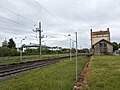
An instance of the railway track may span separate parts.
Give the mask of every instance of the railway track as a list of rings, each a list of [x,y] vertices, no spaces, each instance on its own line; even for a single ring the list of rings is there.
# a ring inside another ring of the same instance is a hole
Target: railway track
[[[53,59],[43,60],[32,61],[19,63],[13,64],[0,65],[0,79],[5,79],[9,77],[18,75],[18,74],[32,70],[38,68],[43,67],[47,67],[49,65],[54,64],[69,57],[70,56],[66,56],[66,57],[57,58]]]

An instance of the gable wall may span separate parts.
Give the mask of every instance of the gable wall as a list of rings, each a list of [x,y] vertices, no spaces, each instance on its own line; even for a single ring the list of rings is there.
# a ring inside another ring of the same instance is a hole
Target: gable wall
[[[107,35],[92,35],[92,45],[93,45],[103,39],[107,40],[108,42],[110,39],[109,35],[105,34]]]
[[[113,52],[113,47],[110,43],[103,41],[100,42],[94,46],[94,54],[97,55],[101,55],[99,44],[100,43],[106,43],[107,45],[107,52],[108,54],[112,54]]]

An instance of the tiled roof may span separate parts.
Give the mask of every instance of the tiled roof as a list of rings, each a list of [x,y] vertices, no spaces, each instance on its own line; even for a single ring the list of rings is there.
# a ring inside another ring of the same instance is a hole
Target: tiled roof
[[[92,32],[92,35],[102,35],[109,34],[109,31],[99,31],[95,32]]]

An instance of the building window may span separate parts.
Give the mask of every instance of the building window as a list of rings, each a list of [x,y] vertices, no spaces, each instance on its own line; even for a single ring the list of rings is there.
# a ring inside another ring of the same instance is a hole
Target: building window
[[[103,45],[105,49],[107,46],[107,44],[105,43],[103,43],[105,45]]]
[[[107,46],[107,44],[105,43],[99,43],[100,48],[106,48]]]
[[[99,45],[102,49],[103,45],[102,42],[101,44],[100,42]]]

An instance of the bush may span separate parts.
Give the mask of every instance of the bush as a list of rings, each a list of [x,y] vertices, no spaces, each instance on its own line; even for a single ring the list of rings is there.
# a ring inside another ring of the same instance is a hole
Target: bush
[[[14,48],[10,48],[9,51],[9,55],[12,56],[18,56],[19,54],[19,52]]]
[[[9,48],[7,47],[0,47],[0,56],[9,56]]]
[[[17,50],[14,48],[2,47],[0,49],[0,55],[1,57],[8,56],[18,56],[19,55],[19,51],[18,53]]]
[[[26,55],[35,55],[39,54],[38,50],[36,49],[28,49],[23,53]]]

